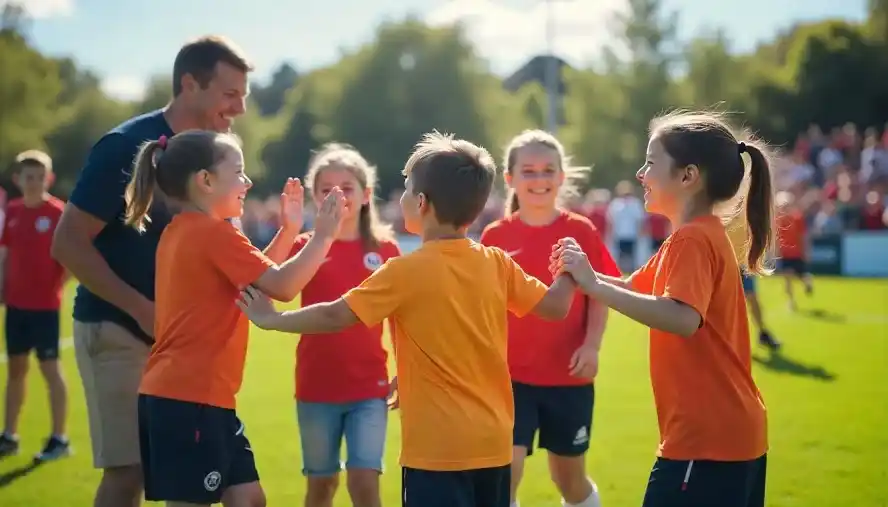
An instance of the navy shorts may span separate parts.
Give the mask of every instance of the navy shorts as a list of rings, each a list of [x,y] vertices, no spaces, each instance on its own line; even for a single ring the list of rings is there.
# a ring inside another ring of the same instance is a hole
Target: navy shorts
[[[777,268],[780,273],[793,273],[800,276],[805,275],[809,273],[807,263],[804,259],[792,258],[782,258],[777,260]]]
[[[617,243],[618,250],[620,257],[627,257],[633,260],[635,256],[636,240],[632,239],[620,239]]]
[[[6,352],[8,356],[27,355],[34,349],[39,361],[55,360],[59,358],[60,325],[60,314],[58,310],[25,310],[7,307],[5,317]]]
[[[402,471],[402,507],[510,507],[510,485],[511,475],[510,464],[499,467],[459,471],[430,471],[404,467]]]
[[[756,290],[756,281],[754,276],[746,274],[742,274],[742,285],[744,293],[748,295],[755,294]]]
[[[234,410],[140,394],[138,404],[140,448],[146,500],[182,502],[205,505],[219,503],[227,487],[258,481],[258,474],[250,444],[244,433],[244,425],[238,418]]]
[[[755,460],[735,462],[699,461],[678,461],[661,458],[657,459],[650,476],[642,507],[763,507],[765,503],[765,492],[767,459],[765,455]]]
[[[532,454],[535,435],[539,432],[539,447],[559,456],[579,456],[588,451],[595,396],[594,385],[576,386],[537,386],[516,382],[512,382],[515,410],[515,421],[513,433],[513,442],[515,446],[526,447],[528,455]]]

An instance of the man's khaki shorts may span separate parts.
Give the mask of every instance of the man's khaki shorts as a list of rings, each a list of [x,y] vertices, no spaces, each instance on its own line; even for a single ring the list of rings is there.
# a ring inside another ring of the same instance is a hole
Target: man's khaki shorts
[[[137,409],[138,390],[144,366],[150,352],[150,348],[124,328],[111,322],[87,323],[74,321],[74,343],[76,359],[86,398],[94,466],[100,469],[136,465],[140,464],[140,454]]]

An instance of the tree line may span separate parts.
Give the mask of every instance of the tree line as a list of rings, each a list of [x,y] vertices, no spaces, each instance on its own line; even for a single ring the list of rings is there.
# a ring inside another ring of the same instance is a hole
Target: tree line
[[[793,25],[746,54],[733,51],[726,33],[716,30],[680,44],[675,29],[680,13],[666,11],[660,0],[630,0],[629,13],[614,19],[619,48],[606,49],[600,62],[586,68],[560,67],[559,135],[578,164],[594,166],[589,185],[609,186],[630,176],[642,161],[649,118],[674,107],[717,108],[731,112],[773,144],[787,146],[812,123],[826,130],[852,122],[860,128],[885,128],[888,113],[888,0],[870,0],[867,21],[824,20]],[[311,151],[327,141],[345,141],[357,147],[379,168],[381,196],[402,185],[400,172],[407,154],[422,133],[435,129],[451,132],[486,146],[497,156],[510,137],[525,128],[544,128],[547,116],[547,97],[539,73],[526,66],[528,76],[505,86],[502,78],[491,73],[459,27],[433,28],[414,18],[379,25],[373,40],[326,67],[300,72],[289,64],[282,64],[267,83],[253,83],[247,114],[236,122],[235,130],[243,138],[248,167],[259,194],[275,192],[287,176],[302,176]],[[151,81],[144,99],[134,102],[116,100],[102,93],[99,77],[79,67],[73,58],[52,58],[40,53],[29,40],[25,12],[7,3],[0,19],[0,165],[7,163],[22,149],[44,148],[53,156],[57,180],[55,192],[63,196],[69,192],[92,144],[108,129],[133,114],[164,106],[172,94],[169,76],[158,76]],[[8,173],[2,183],[9,189]]]

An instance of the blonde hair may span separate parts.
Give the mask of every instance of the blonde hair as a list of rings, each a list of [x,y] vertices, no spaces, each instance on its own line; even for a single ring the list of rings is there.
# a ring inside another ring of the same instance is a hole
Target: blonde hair
[[[39,166],[43,168],[47,173],[51,173],[53,171],[51,158],[46,152],[39,150],[33,149],[20,152],[15,158],[15,171],[18,172],[26,165]]]
[[[560,206],[570,199],[581,196],[580,188],[585,184],[591,171],[591,166],[575,166],[571,164],[571,157],[567,155],[562,143],[554,136],[546,131],[534,129],[535,130],[526,130],[513,138],[505,150],[504,163],[504,174],[511,174],[517,157],[517,153],[520,149],[533,145],[546,147],[558,153],[559,168],[565,175],[565,179],[559,190],[558,205]],[[510,188],[507,194],[505,205],[506,214],[514,213],[520,209],[520,204],[514,189]]]
[[[359,151],[351,145],[333,142],[325,144],[311,157],[305,179],[307,188],[313,192],[319,175],[324,169],[335,168],[345,169],[354,176],[362,190],[371,189],[371,196],[367,204],[363,204],[359,213],[359,231],[365,250],[377,249],[382,241],[394,241],[394,234],[391,225],[385,223],[380,219],[375,200],[375,189],[377,182],[377,169],[367,161]]]

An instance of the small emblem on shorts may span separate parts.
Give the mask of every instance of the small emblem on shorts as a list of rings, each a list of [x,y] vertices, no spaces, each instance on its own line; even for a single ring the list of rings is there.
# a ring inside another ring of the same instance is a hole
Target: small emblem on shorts
[[[582,445],[588,442],[589,439],[587,427],[583,426],[577,432],[575,437],[573,441],[573,445]]]
[[[204,486],[206,490],[211,492],[216,491],[219,487],[221,483],[221,474],[217,471],[211,471],[204,479]]]
[[[40,233],[45,233],[50,229],[51,223],[51,219],[45,216],[41,216],[36,220],[35,225],[36,230]]]
[[[369,252],[363,257],[363,261],[365,268],[371,271],[375,271],[377,269],[383,264],[382,257],[378,253],[374,252]]]

